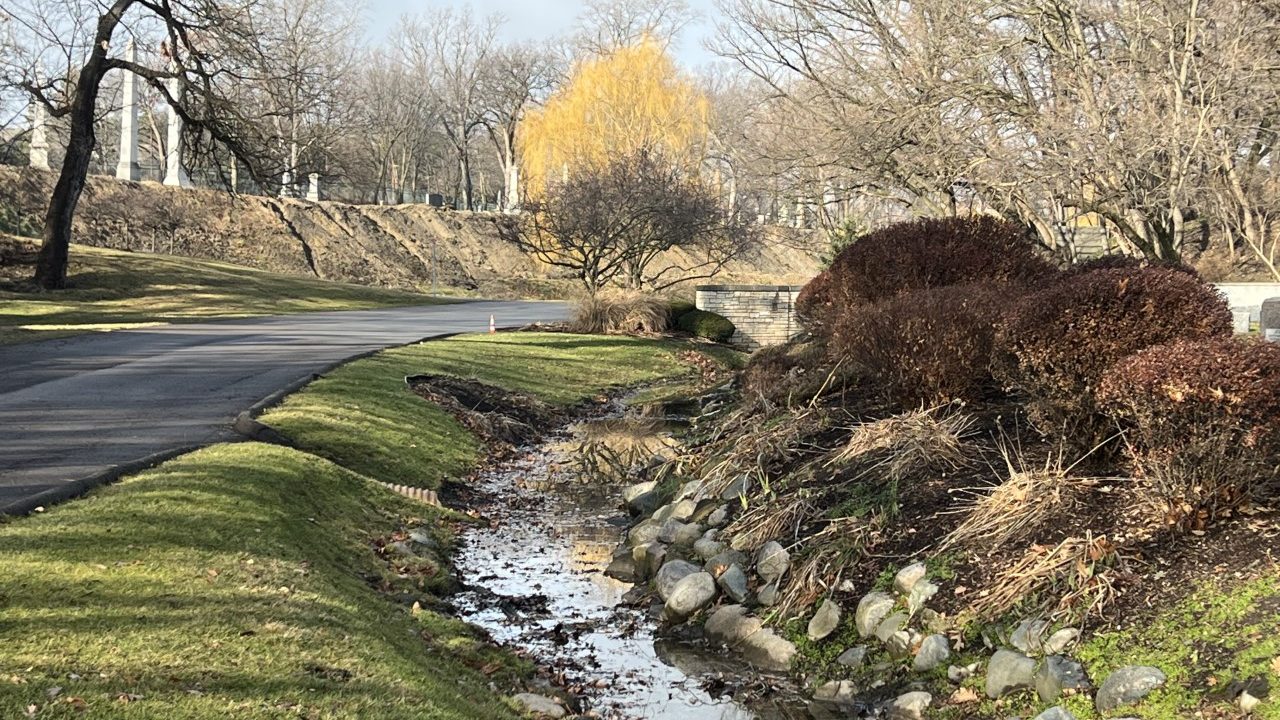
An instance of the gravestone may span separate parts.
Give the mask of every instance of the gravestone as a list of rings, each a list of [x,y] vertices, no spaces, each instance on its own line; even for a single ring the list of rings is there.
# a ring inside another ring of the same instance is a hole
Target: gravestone
[[[1248,334],[1251,329],[1252,312],[1247,308],[1232,308],[1233,324],[1233,329],[1236,334]]]
[[[1269,342],[1280,342],[1280,298],[1272,298],[1263,302],[1260,317],[1260,331],[1264,339]]]
[[[320,176],[318,173],[310,173],[308,177],[309,183],[306,199],[311,202],[318,202],[320,198],[319,182]]]
[[[135,181],[140,177],[138,162],[138,118],[137,95],[139,78],[132,72],[125,69],[122,85],[122,105],[121,110],[119,156],[115,177],[122,180]],[[135,63],[137,59],[136,47],[134,41],[130,40],[125,47],[124,60],[130,63]]]

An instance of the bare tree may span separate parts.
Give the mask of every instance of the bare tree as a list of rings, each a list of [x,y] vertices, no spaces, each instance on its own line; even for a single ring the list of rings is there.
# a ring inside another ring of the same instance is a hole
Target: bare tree
[[[484,77],[483,94],[487,108],[482,120],[492,141],[504,179],[504,204],[507,211],[518,209],[521,200],[520,189],[517,131],[527,109],[532,105],[543,100],[563,74],[562,64],[553,48],[547,45],[513,44],[498,47],[489,59]]]
[[[647,39],[668,47],[676,38],[696,17],[685,0],[588,0],[579,16],[573,46],[582,55],[605,55],[620,47],[627,47]]]

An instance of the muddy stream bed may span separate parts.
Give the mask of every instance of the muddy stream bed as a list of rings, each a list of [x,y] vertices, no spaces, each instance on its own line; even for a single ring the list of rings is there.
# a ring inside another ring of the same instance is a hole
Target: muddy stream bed
[[[547,680],[582,703],[577,712],[602,718],[673,718],[693,720],[736,720],[810,717],[803,702],[787,689],[786,679],[760,674],[726,651],[710,649],[697,638],[660,637],[658,621],[644,608],[630,607],[623,598],[632,586],[603,575],[629,523],[621,504],[621,485],[586,478],[577,462],[584,437],[606,433],[627,435],[644,443],[663,443],[680,418],[631,417],[615,412],[611,417],[581,422],[481,472],[476,486],[487,498],[479,509],[491,523],[464,531],[455,561],[466,590],[453,599],[461,618],[487,630],[498,643],[531,657]]]

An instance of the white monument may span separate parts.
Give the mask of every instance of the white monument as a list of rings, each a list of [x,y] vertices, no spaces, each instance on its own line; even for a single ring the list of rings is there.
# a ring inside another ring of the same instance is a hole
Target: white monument
[[[31,137],[29,145],[29,163],[31,167],[43,170],[49,170],[49,146],[47,132],[47,112],[45,107],[40,101],[36,100],[31,103],[29,114],[31,125]]]
[[[123,180],[136,181],[140,176],[138,164],[138,112],[137,105],[138,77],[130,71],[125,70],[122,86],[122,103],[120,125],[119,159],[116,170],[116,177]],[[130,40],[126,46],[124,60],[131,63],[137,62],[135,42]]]
[[[281,198],[289,198],[293,197],[293,176],[291,170],[286,170],[282,173],[280,190],[278,196]]]
[[[174,107],[170,106],[168,114],[168,123],[166,165],[166,172],[163,184],[169,186],[190,188],[192,184],[182,164],[182,146],[183,120]],[[182,82],[180,78],[173,78],[167,81],[168,90],[175,102],[180,101],[182,92]]]
[[[306,195],[306,199],[311,202],[320,202],[320,193],[319,184],[320,174],[314,172],[309,174],[308,179],[308,190]]]

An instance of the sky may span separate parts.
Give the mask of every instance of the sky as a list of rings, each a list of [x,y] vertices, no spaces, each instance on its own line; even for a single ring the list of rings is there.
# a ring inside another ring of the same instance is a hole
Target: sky
[[[366,0],[368,14],[367,31],[373,41],[384,38],[401,15],[427,13],[434,9],[469,5],[477,15],[501,14],[507,19],[501,31],[503,38],[513,40],[538,40],[567,34],[571,31],[583,4],[572,0],[472,0],[468,3],[463,0]],[[699,20],[684,31],[674,52],[678,61],[687,68],[701,67],[715,60],[715,55],[702,47],[703,40],[714,35],[713,19],[716,13],[714,0],[688,0],[690,7],[700,15]]]

